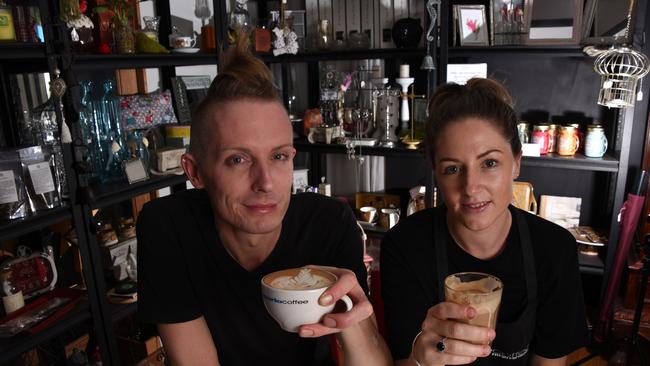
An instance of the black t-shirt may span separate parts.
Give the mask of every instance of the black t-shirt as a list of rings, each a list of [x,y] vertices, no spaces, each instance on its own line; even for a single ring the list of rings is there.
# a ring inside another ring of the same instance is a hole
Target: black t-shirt
[[[384,302],[385,323],[388,330],[388,343],[395,360],[409,358],[413,339],[420,330],[428,309],[439,302],[437,281],[436,256],[433,227],[435,215],[445,215],[447,209],[443,207],[418,212],[404,219],[385,236],[381,246],[382,297]],[[588,337],[575,240],[566,230],[548,221],[531,214],[524,213],[532,243],[538,287],[535,328],[530,330],[533,338],[528,351],[546,358],[555,358],[564,356],[588,342]],[[447,241],[448,273],[471,271],[489,273],[501,279],[504,284],[498,322],[510,322],[517,318],[527,307],[527,296],[521,245],[517,225],[512,224],[506,246],[497,257],[487,260],[480,260],[467,253],[454,242],[445,226]],[[506,364],[504,360],[490,356],[491,364]]]
[[[278,242],[266,261],[249,273],[229,255],[221,243],[215,227],[213,214],[206,191],[193,189],[147,203],[139,216],[137,225],[138,245],[138,285],[139,297],[138,312],[142,321],[152,323],[172,323],[185,322],[204,316],[213,338],[221,365],[281,364],[286,365],[333,365],[328,337],[316,339],[302,339],[297,334],[284,331],[266,311],[261,296],[261,278],[269,272],[311,264],[333,266],[352,270],[367,294],[366,272],[363,262],[363,248],[352,210],[342,202],[316,194],[303,194],[292,196],[288,210],[283,220],[282,229]]]

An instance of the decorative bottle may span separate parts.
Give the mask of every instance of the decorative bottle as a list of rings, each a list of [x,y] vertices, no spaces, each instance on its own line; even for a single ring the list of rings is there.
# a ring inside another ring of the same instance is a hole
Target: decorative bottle
[[[14,281],[12,270],[9,268],[4,268],[0,273],[0,289],[2,293],[2,299],[6,315],[9,314],[21,308],[25,305],[22,290],[19,289]]]

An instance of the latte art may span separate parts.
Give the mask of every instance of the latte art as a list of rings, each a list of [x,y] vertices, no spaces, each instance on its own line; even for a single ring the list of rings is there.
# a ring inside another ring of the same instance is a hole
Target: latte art
[[[270,284],[272,287],[289,290],[304,290],[321,288],[330,286],[333,282],[328,278],[324,277],[317,274],[311,273],[311,270],[307,268],[303,268],[296,276],[280,276],[274,279]]]

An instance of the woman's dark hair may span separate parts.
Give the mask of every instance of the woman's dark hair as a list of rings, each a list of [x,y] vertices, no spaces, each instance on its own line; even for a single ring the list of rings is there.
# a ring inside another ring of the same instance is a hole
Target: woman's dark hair
[[[211,136],[212,125],[218,118],[214,112],[222,103],[246,99],[268,101],[282,103],[279,93],[273,81],[272,73],[266,65],[249,51],[248,36],[244,34],[239,36],[236,44],[227,49],[219,63],[218,74],[212,82],[207,95],[192,113],[191,135],[189,152],[200,161]]]
[[[433,158],[435,158],[435,147],[439,134],[451,124],[462,121],[468,118],[478,118],[488,121],[498,128],[502,135],[510,144],[514,156],[518,156],[521,152],[521,144],[518,134],[517,125],[518,121],[513,106],[512,98],[503,85],[495,80],[482,78],[472,78],[465,85],[447,84],[440,87],[434,94],[429,102],[428,109],[429,116],[426,128],[426,140]]]

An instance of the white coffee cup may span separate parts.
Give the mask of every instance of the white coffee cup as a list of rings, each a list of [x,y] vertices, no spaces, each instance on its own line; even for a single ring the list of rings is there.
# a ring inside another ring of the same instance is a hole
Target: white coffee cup
[[[196,43],[196,39],[188,36],[177,36],[171,39],[173,48],[190,48],[194,47]]]
[[[324,315],[331,313],[335,305],[321,306],[318,301],[323,292],[337,281],[337,276],[327,271],[311,268],[295,268],[274,272],[263,277],[261,281],[261,290],[264,304],[268,312],[278,323],[283,330],[296,333],[301,325],[319,323]],[[351,300],[347,295],[339,299],[346,304],[346,311],[352,310],[353,305]],[[318,282],[310,283],[310,278]]]

